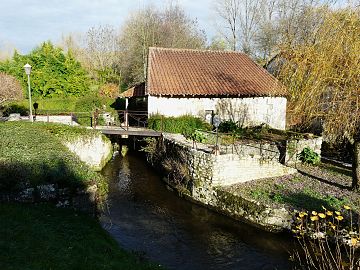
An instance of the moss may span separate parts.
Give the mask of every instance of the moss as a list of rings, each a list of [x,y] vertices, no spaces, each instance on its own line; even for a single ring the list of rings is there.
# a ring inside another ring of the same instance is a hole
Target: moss
[[[219,207],[223,207],[227,208],[230,207],[234,207],[236,211],[242,210],[246,212],[248,214],[255,215],[265,210],[265,206],[256,203],[248,200],[240,196],[239,196],[227,191],[220,187],[216,187],[215,189],[216,193],[216,197],[218,198],[219,203]]]

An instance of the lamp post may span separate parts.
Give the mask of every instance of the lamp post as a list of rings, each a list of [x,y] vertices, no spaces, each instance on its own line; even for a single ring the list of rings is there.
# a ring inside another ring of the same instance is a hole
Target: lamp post
[[[28,63],[24,65],[24,69],[26,74],[28,78],[28,87],[29,103],[29,118],[31,122],[33,122],[32,109],[31,95],[30,80],[31,69],[32,67]]]

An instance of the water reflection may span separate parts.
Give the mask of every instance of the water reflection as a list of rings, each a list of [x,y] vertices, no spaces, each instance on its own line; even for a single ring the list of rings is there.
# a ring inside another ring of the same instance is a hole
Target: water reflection
[[[174,193],[167,190],[160,177],[141,158],[134,155],[129,155],[124,158],[118,156],[105,167],[103,173],[109,180],[110,185],[109,204],[109,212],[104,214],[102,218],[103,225],[119,242],[126,249],[133,250],[171,269],[289,269],[287,250],[291,244],[285,237],[266,233],[208,210],[202,207],[183,200]]]

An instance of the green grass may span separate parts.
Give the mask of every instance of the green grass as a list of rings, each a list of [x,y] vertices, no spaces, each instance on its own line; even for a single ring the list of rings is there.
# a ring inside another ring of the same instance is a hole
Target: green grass
[[[107,187],[105,180],[97,173],[93,171],[75,155],[68,150],[62,143],[63,140],[70,141],[77,136],[86,139],[86,136],[93,136],[95,131],[79,128],[69,127],[64,125],[22,122],[9,122],[0,124],[0,191],[13,191],[20,190],[27,187],[33,187],[40,184],[56,184],[60,187],[68,187],[74,189],[92,184],[97,183],[100,188],[100,194],[105,194]]]
[[[178,117],[167,117],[157,114],[158,115],[153,115],[149,118],[148,123],[148,127],[151,129],[172,133],[185,134],[183,135],[189,136],[195,132],[195,130],[199,129],[206,130],[210,130],[211,128],[210,124],[207,123],[201,119],[190,115],[186,115]]]
[[[115,241],[101,227],[95,219],[68,209],[59,209],[46,204],[38,205],[0,204],[0,270],[40,270],[50,269],[57,270],[84,269],[88,270],[115,269],[160,269],[160,267],[144,261],[129,253],[121,249]]]

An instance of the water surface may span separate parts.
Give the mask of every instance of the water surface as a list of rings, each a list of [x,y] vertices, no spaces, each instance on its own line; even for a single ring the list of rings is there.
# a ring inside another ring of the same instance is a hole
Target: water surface
[[[102,173],[109,179],[110,186],[109,201],[109,208],[102,218],[102,224],[125,249],[133,251],[170,269],[260,269],[291,269],[288,260],[288,250],[292,245],[288,237],[267,233],[243,223],[236,221],[178,197],[175,193],[167,189],[159,174],[146,164],[143,158],[134,154],[129,154],[125,157],[116,156],[104,169]]]

